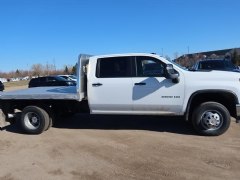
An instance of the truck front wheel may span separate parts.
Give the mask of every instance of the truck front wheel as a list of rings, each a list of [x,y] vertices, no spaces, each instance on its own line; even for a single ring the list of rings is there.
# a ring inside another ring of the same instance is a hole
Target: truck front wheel
[[[28,106],[24,108],[21,115],[20,124],[24,132],[30,134],[39,134],[43,132],[49,125],[49,116],[47,112],[43,109],[39,107],[35,106]]]
[[[206,102],[201,104],[200,105],[200,106],[196,108],[193,112],[192,120],[193,126],[196,131],[202,135],[213,136],[217,136],[222,134],[227,131],[230,125],[231,120],[229,112],[226,107],[219,103],[215,102]]]

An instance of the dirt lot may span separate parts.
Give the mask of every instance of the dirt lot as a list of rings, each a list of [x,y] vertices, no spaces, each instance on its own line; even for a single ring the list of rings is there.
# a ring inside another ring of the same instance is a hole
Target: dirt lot
[[[61,120],[54,127],[40,135],[28,135],[22,134],[17,125],[8,125],[2,122],[0,124],[1,128],[0,133],[0,180],[35,179],[114,179],[189,179],[212,179],[216,180],[223,179],[239,179],[240,175],[240,126],[233,121],[229,130],[224,135],[216,137],[205,137],[196,135],[189,124],[178,118],[160,118],[156,116],[99,116],[77,115],[70,118]]]

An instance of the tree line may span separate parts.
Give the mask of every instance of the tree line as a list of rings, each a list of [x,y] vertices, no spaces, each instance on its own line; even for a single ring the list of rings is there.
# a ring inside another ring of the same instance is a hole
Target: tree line
[[[0,72],[0,78],[4,78],[8,79],[15,78],[19,78],[30,77],[28,78],[40,76],[55,75],[64,74],[68,75],[71,74],[75,75],[76,73],[77,64],[73,65],[75,66],[69,65],[64,65],[63,68],[59,69],[57,69],[55,65],[51,64],[48,64],[44,65],[39,63],[37,64],[33,64],[29,70],[23,70],[17,69],[16,71],[4,72]]]

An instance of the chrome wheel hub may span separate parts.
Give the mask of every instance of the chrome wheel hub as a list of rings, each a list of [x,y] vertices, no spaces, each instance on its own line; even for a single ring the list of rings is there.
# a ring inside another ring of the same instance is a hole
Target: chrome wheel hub
[[[223,120],[223,119],[220,113],[216,111],[206,111],[205,113],[204,111],[202,118],[201,117],[201,122],[204,128],[206,129],[215,130],[221,127]]]
[[[33,112],[30,112],[26,114],[24,118],[25,125],[30,129],[34,130],[38,128],[40,125],[40,118],[37,114]]]

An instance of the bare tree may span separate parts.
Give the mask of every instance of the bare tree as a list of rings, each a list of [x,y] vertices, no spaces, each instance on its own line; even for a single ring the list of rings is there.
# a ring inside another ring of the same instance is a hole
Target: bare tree
[[[174,59],[178,59],[179,56],[178,52],[175,52],[174,55]]]
[[[165,59],[167,59],[169,61],[172,59],[167,55],[166,54]]]
[[[35,76],[53,75],[66,74],[71,74],[75,73],[76,67],[72,65],[66,65],[62,68],[64,69],[56,69],[55,65],[54,64],[50,64],[46,63],[46,65],[43,65],[39,63],[35,64],[33,64],[29,70],[21,70],[17,69],[16,71],[6,72],[0,72],[0,78],[5,78],[9,79],[18,77]]]
[[[33,64],[31,70],[32,68],[32,75],[35,76],[42,76],[44,73],[44,68],[42,64]]]
[[[44,73],[44,75],[50,75],[55,74],[55,72],[56,70],[54,65],[52,64],[48,64],[48,63],[43,67]]]

